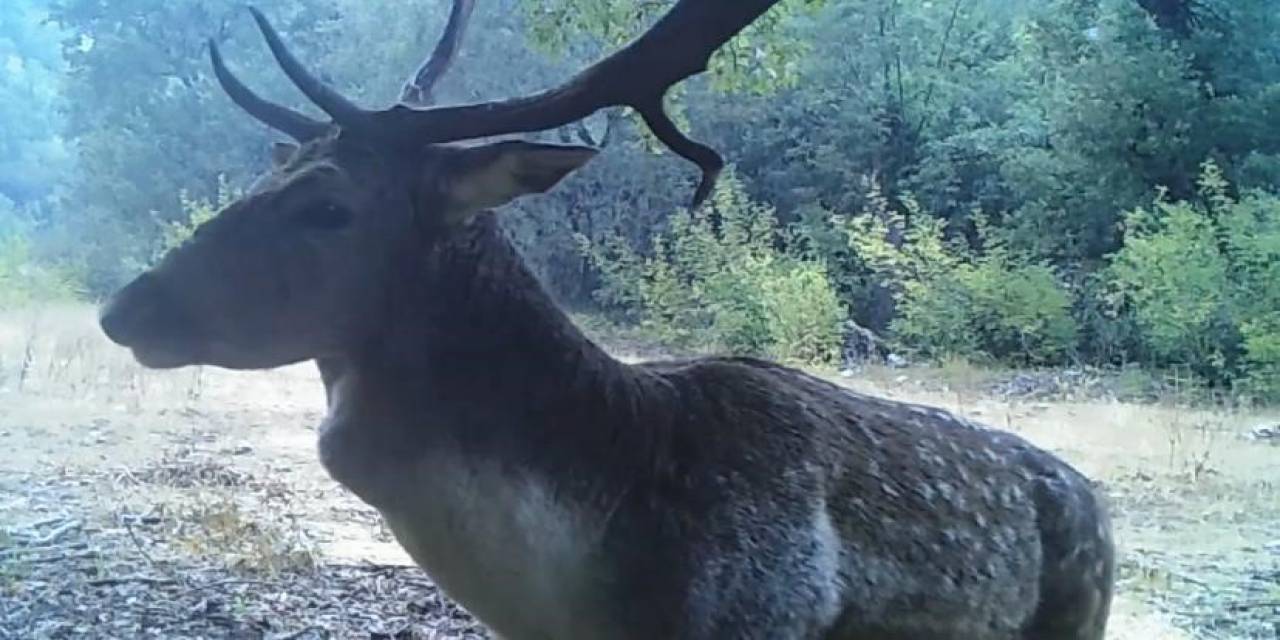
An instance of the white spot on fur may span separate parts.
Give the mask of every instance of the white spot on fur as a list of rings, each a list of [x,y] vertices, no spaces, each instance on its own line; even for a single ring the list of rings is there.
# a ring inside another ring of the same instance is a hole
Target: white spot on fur
[[[820,618],[833,622],[840,612],[839,596],[834,587],[840,582],[839,577],[841,566],[841,539],[833,523],[826,505],[824,503],[821,508],[817,509],[814,516],[813,530],[817,544],[817,551],[814,558],[815,566],[820,577],[813,583],[817,585],[829,585],[828,589],[824,590],[824,597],[820,605]]]
[[[927,502],[932,502],[936,494],[936,492],[933,487],[926,483],[921,483],[917,485],[917,493]]]
[[[949,502],[953,501],[954,489],[947,481],[939,481],[935,486],[943,498]]]

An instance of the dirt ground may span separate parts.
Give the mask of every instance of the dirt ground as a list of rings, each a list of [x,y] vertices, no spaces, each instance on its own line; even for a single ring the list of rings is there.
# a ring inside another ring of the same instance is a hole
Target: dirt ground
[[[79,638],[383,638],[464,639],[489,637],[470,618],[440,594],[391,539],[375,512],[329,480],[315,458],[314,429],[323,412],[323,392],[312,366],[302,365],[267,373],[235,373],[212,369],[160,373],[143,371],[100,337],[86,308],[0,313],[0,639]],[[1280,638],[1280,445],[1247,435],[1255,426],[1280,424],[1280,412],[1249,413],[1101,400],[1029,401],[995,396],[964,385],[940,385],[921,370],[873,370],[838,380],[853,387],[960,411],[973,419],[1019,432],[1068,459],[1104,485],[1112,498],[1121,557],[1120,585],[1109,637],[1126,640]]]

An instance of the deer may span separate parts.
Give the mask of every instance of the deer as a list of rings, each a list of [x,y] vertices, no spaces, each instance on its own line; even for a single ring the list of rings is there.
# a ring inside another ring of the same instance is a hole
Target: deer
[[[972,422],[938,408],[855,392],[802,370],[760,358],[720,355],[624,363],[585,335],[556,304],[502,230],[499,209],[517,198],[549,191],[597,155],[595,146],[533,142],[517,136],[567,126],[605,108],[631,108],[665,146],[702,169],[692,206],[703,204],[725,162],[715,150],[686,136],[668,117],[663,99],[671,87],[706,70],[710,57],[778,0],[679,0],[637,38],[553,88],[526,96],[451,106],[436,105],[432,87],[454,60],[473,1],[454,0],[442,37],[393,107],[360,108],[302,66],[261,11],[251,13],[285,76],[329,118],[322,120],[262,99],[232,74],[213,40],[208,45],[214,76],[233,102],[263,124],[294,139],[273,147],[271,168],[244,194],[101,305],[98,320],[103,333],[147,369],[170,369],[195,365],[258,371],[314,360],[325,389],[328,410],[318,429],[318,459],[331,478],[378,511],[399,544],[439,588],[498,636],[510,640],[750,639],[899,640],[1098,640],[1104,637],[1114,584],[1114,545],[1106,500],[1089,478],[1063,460],[1015,434]]]

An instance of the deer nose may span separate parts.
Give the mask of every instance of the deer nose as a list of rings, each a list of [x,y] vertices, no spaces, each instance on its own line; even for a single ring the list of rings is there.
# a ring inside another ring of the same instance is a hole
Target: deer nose
[[[132,346],[141,338],[163,326],[165,309],[171,306],[154,276],[147,274],[143,274],[112,295],[101,309],[99,316],[99,325],[109,339],[122,346]]]

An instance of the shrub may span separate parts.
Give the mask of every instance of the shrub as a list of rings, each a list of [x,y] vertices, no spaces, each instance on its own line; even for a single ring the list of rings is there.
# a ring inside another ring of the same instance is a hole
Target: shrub
[[[975,216],[980,251],[972,249],[962,240],[947,240],[944,221],[926,213],[909,197],[903,199],[904,214],[888,206],[884,199],[872,197],[872,211],[846,219],[835,217],[836,224],[844,229],[849,243],[876,283],[892,292],[897,310],[890,327],[895,340],[907,349],[938,360],[954,357],[1004,359],[1020,364],[1048,364],[1061,362],[1075,345],[1078,328],[1070,313],[1071,297],[1050,266],[1007,248],[999,234],[979,215]]]
[[[595,293],[597,300],[634,322],[659,339],[680,347],[725,350],[736,354],[765,355],[782,360],[819,364],[832,362],[837,353],[844,314],[823,264],[778,249],[782,239],[772,208],[749,200],[737,178],[730,173],[722,179],[709,207],[673,214],[669,229],[655,237],[651,256],[643,257],[617,235],[595,245],[580,237],[580,247],[602,276],[602,285]]]
[[[1160,364],[1190,364],[1205,373],[1225,366],[1228,287],[1227,262],[1216,242],[1215,231],[1209,219],[1192,204],[1157,201],[1154,208],[1131,211],[1125,218],[1125,247],[1114,255],[1110,268],[1112,281],[1131,306],[1145,342]]]
[[[793,262],[789,271],[762,280],[767,319],[772,336],[771,352],[774,357],[787,361],[828,364],[836,359],[841,338],[840,326],[845,313],[828,276],[825,266],[813,261]]]
[[[34,255],[31,226],[26,220],[8,201],[0,203],[0,309],[14,308],[37,302],[69,300],[82,294],[82,281],[75,270],[65,265],[52,264],[41,261]]]
[[[1229,195],[1229,187],[1215,163],[1205,162],[1200,180],[1198,202],[1170,201],[1161,193],[1151,207],[1131,211],[1125,216],[1124,247],[1110,257],[1108,272],[1112,285],[1131,310],[1139,326],[1144,343],[1160,366],[1184,365],[1215,382],[1241,382],[1247,390],[1265,397],[1280,397],[1280,247],[1280,197],[1255,190],[1238,198]]]

